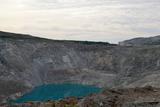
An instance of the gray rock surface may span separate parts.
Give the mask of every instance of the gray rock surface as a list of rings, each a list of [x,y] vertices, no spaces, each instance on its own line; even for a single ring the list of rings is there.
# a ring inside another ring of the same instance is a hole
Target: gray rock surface
[[[160,87],[160,45],[138,46],[134,47],[124,46],[120,46],[106,43],[96,42],[67,41],[51,40],[33,37],[28,35],[14,34],[12,33],[0,32],[0,87],[3,87],[7,81],[7,86],[10,86],[12,88],[4,88],[0,90],[0,99],[8,97],[9,95],[13,95],[17,93],[24,93],[36,86],[44,84],[59,83],[67,82],[94,85],[100,87],[139,87],[147,85],[155,86],[156,87]],[[13,82],[19,86],[15,87],[14,88],[14,84],[9,84]],[[2,93],[5,91],[10,93]]]

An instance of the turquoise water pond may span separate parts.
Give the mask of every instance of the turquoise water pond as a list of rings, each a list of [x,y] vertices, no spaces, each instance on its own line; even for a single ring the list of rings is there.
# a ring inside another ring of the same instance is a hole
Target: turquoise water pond
[[[26,94],[20,98],[16,100],[16,103],[22,103],[30,101],[41,101],[54,100],[58,100],[63,99],[69,97],[83,97],[93,93],[97,93],[101,91],[101,88],[99,88],[92,86],[76,84],[52,84],[48,85],[44,85],[37,87],[31,91],[32,92]]]

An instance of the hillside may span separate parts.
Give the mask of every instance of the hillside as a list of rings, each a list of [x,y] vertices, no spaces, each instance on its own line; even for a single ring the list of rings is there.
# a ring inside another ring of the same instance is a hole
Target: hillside
[[[119,43],[119,45],[124,46],[136,46],[149,45],[159,45],[160,43],[160,35],[158,36],[143,38],[135,38],[130,40],[126,40]]]
[[[109,88],[118,87],[140,87],[144,86],[149,85],[156,87],[160,87],[160,45],[151,45],[147,46],[143,45],[138,47],[132,46],[133,47],[123,46],[118,46],[118,45],[100,42],[74,41],[62,41],[39,38],[27,35],[9,33],[5,32],[0,32],[0,87],[5,87],[0,90],[0,102],[4,101],[9,97],[13,98],[27,92],[37,86],[44,84],[60,83],[67,82],[85,84],[94,85],[100,87],[111,87]]]

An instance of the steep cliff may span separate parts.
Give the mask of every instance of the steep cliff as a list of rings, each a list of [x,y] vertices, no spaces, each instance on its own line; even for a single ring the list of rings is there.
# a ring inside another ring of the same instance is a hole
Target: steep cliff
[[[51,40],[40,38],[33,37],[28,35],[14,34],[12,33],[0,32],[0,87],[5,87],[0,90],[0,99],[5,98],[11,95],[17,95],[17,93],[24,93],[36,86],[44,84],[59,83],[66,82],[86,84],[95,85],[99,87],[136,87],[140,86],[151,85],[156,87],[160,87],[160,45],[138,46],[120,46],[107,43],[97,42],[68,41],[63,41]],[[4,85],[7,84],[7,86]]]

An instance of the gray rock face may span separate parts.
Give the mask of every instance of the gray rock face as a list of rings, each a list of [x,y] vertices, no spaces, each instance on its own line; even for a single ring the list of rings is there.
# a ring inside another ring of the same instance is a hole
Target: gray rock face
[[[12,85],[10,85],[10,81],[19,84],[15,89],[9,88],[9,94],[3,94],[3,91],[0,91],[0,97],[5,97],[19,92],[23,93],[31,89],[36,86],[44,84],[59,83],[67,82],[84,84],[95,85],[99,87],[135,87],[149,85],[160,87],[160,46],[156,45],[133,47],[119,46],[106,43],[87,42],[73,41],[62,41],[50,40],[39,38],[33,37],[28,35],[12,34],[13,33],[0,32],[0,78],[1,82],[0,85],[3,86],[3,82],[7,82],[12,88]],[[18,87],[22,87],[23,90],[15,90],[19,88]]]

